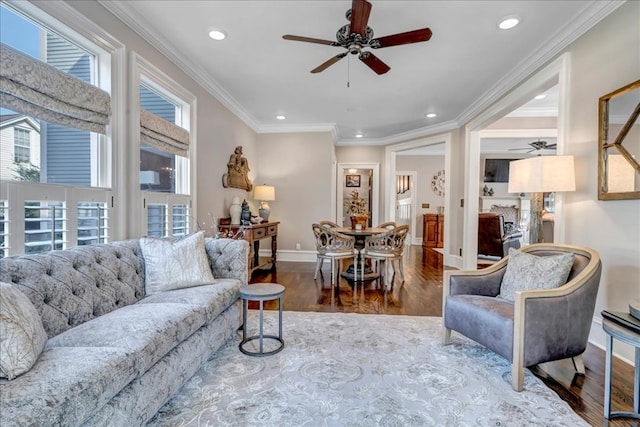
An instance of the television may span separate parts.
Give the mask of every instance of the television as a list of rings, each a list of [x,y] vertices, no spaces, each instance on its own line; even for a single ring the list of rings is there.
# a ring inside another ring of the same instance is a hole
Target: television
[[[520,159],[485,159],[484,178],[484,182],[490,182],[507,183],[509,178],[509,162]]]

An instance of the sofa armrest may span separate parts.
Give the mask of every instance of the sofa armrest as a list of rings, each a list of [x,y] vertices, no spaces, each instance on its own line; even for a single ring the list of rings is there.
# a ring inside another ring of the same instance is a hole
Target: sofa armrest
[[[238,279],[243,286],[248,284],[249,253],[250,251],[249,243],[242,239],[224,239],[205,238],[205,247],[211,266],[214,278],[231,278]]]
[[[599,256],[593,252],[591,258],[592,262],[574,278],[561,287],[551,289],[522,291],[516,292],[514,306],[514,362],[527,366],[560,358],[573,357],[582,353],[586,346],[592,321],[602,268]],[[525,355],[525,342],[527,350]]]

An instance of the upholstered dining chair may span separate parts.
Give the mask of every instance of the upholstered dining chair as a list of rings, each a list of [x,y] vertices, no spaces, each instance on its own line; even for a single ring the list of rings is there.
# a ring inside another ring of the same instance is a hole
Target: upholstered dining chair
[[[390,266],[395,274],[396,270],[400,273],[401,283],[404,283],[404,275],[402,259],[404,251],[404,242],[407,236],[409,229],[409,225],[402,225],[391,229],[386,232],[369,236],[365,238],[364,246],[360,251],[360,257],[361,267],[360,271],[364,271],[366,259],[370,259],[377,264],[382,261],[386,271]],[[387,275],[383,274],[380,267],[381,277],[386,288],[390,288],[392,282],[387,280]],[[397,269],[394,265],[397,265]]]
[[[334,285],[336,277],[342,269],[341,266],[342,259],[352,259],[356,264],[359,251],[355,247],[355,237],[344,235],[334,230],[336,229],[326,227],[319,224],[312,224],[312,228],[315,236],[316,241],[317,259],[314,280],[316,280],[318,273],[322,274],[321,266],[326,258],[331,261],[331,284]],[[354,268],[354,275],[358,274]],[[358,278],[354,276],[354,281]]]
[[[518,392],[523,389],[525,367],[562,359],[571,358],[578,373],[584,374],[582,355],[586,347],[593,316],[602,267],[599,255],[595,250],[584,247],[560,244],[544,243],[525,246],[521,250],[510,249],[510,255],[485,269],[474,271],[445,271],[443,283],[443,344],[449,344],[452,330],[466,336],[499,354],[511,362],[512,388]],[[554,282],[549,279],[554,271],[562,271],[554,285],[541,289],[542,282]],[[551,287],[562,283],[565,278],[566,282],[558,287]],[[541,273],[543,265],[547,273]],[[515,268],[509,269],[510,261]]]

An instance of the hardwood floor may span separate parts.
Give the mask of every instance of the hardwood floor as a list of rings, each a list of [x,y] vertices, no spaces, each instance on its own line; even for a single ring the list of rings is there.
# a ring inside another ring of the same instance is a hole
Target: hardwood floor
[[[405,284],[398,284],[396,278],[390,291],[384,291],[377,280],[354,286],[344,278],[340,279],[339,285],[332,290],[330,279],[330,267],[328,262],[324,263],[323,276],[313,279],[315,263],[278,262],[276,270],[256,270],[250,283],[279,283],[286,287],[283,309],[292,311],[341,312],[426,316],[442,316],[442,255],[429,249],[425,254],[420,246],[412,246],[406,255],[404,267]],[[560,361],[533,367],[532,372],[541,379],[592,426],[640,426],[640,421],[624,419],[605,420],[603,414],[605,353],[601,349],[589,344],[584,356],[586,376],[575,375],[571,361]],[[614,360],[612,396],[612,410],[632,411],[634,368],[619,360]],[[277,309],[277,301],[266,301],[264,309]]]

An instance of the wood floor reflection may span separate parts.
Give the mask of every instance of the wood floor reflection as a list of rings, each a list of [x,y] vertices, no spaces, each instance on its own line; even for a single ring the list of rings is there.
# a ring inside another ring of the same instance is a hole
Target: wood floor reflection
[[[411,246],[405,255],[404,270],[406,280],[402,284],[396,274],[390,290],[386,290],[378,280],[355,285],[341,277],[337,286],[332,288],[330,278],[330,264],[325,262],[322,276],[318,275],[317,281],[313,279],[315,263],[278,262],[276,270],[256,270],[250,283],[279,283],[285,286],[284,309],[292,311],[336,312],[425,316],[442,316],[442,255],[432,250],[423,251],[420,246]],[[627,419],[605,420],[603,415],[604,371],[605,354],[603,350],[589,344],[584,355],[586,376],[576,376],[570,362],[563,361],[532,367],[532,372],[551,388],[592,426],[640,426],[639,422]],[[632,411],[634,369],[620,360],[614,360],[612,410]],[[266,301],[264,309],[277,309],[277,301]],[[258,306],[250,304],[251,309]]]

